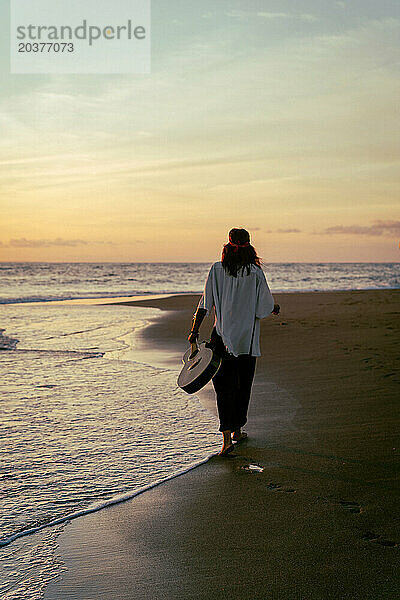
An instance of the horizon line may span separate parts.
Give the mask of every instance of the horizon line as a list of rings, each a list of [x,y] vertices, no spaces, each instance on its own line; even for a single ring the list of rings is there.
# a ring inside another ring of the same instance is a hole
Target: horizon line
[[[207,264],[219,261],[211,260],[207,261],[22,261],[15,261],[11,260],[7,261],[0,260],[0,264]],[[400,261],[322,261],[276,261],[272,262],[266,262],[261,264],[400,264]]]

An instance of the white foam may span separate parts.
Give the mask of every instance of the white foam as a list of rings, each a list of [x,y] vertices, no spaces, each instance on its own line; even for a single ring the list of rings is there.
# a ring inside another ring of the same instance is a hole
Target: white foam
[[[6,502],[2,520],[3,538],[0,545],[6,545],[18,538],[134,496],[168,478],[176,476],[206,461],[217,445],[216,420],[199,402],[197,398],[176,389],[176,373],[167,369],[160,369],[129,361],[101,358],[96,354],[49,350],[33,351],[23,350],[0,355],[0,364],[4,373],[3,380],[8,389],[7,401],[4,405],[3,428],[7,431],[1,453],[8,457],[8,472],[3,474],[5,490],[13,493],[13,501]],[[90,357],[95,360],[81,360]]]
[[[19,341],[18,339],[14,339],[7,336],[3,335],[4,330],[6,329],[0,329],[0,350],[15,350],[17,345]]]
[[[1,379],[8,391],[2,424],[6,433],[0,453],[8,459],[8,468],[2,480],[6,493],[2,522],[0,569],[4,575],[0,595],[5,591],[10,599],[39,600],[41,587],[62,568],[54,562],[53,534],[71,520],[131,499],[162,483],[179,476],[208,461],[219,445],[216,420],[195,398],[176,388],[176,372],[165,368],[157,368],[130,360],[130,350],[135,347],[135,335],[160,312],[153,308],[116,306],[45,306],[21,305],[16,307],[0,305],[0,324],[7,322],[8,339],[20,338],[17,352],[0,352]],[[51,547],[38,554],[35,549],[45,538]],[[7,350],[14,349],[17,339],[4,345]],[[1,338],[5,340],[4,330],[0,330]]]
[[[178,477],[209,461],[214,454],[214,452],[202,460],[192,464],[168,476],[157,481],[142,487],[137,490],[118,495],[106,501],[96,503],[84,509],[70,513],[61,518],[55,519],[47,523],[21,531],[0,541],[0,547],[3,547],[22,537],[33,534],[47,528],[52,527],[66,523],[76,518],[93,513],[110,506],[124,502],[137,496],[148,490],[168,481]]]
[[[259,465],[250,464],[243,467],[242,466],[243,470],[258,472],[263,472],[264,470],[264,468],[259,466]]]

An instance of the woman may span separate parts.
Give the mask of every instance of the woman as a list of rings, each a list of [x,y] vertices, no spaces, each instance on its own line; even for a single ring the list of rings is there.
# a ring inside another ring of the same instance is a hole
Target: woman
[[[233,228],[229,233],[229,242],[223,246],[222,259],[211,267],[205,286],[204,292],[193,319],[191,332],[188,339],[191,344],[197,340],[200,326],[205,316],[214,308],[215,312],[215,322],[211,337],[215,349],[222,357],[221,365],[213,380],[217,403],[221,431],[223,435],[223,446],[219,456],[228,455],[234,448],[232,441],[240,442],[248,436],[242,429],[247,420],[247,414],[256,362],[256,357],[260,355],[259,339],[261,319],[271,314],[279,314],[280,306],[275,304],[261,267],[261,262],[254,248],[250,243],[250,235],[246,230]]]

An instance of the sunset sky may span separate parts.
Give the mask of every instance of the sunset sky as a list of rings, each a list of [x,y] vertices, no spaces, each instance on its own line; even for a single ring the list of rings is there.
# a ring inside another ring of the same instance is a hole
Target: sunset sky
[[[202,0],[152,0],[152,75],[9,75],[7,2],[1,2],[0,169],[0,261],[217,261],[228,230],[236,225],[249,228],[255,246],[266,262],[399,261],[399,71],[400,5],[398,0]]]

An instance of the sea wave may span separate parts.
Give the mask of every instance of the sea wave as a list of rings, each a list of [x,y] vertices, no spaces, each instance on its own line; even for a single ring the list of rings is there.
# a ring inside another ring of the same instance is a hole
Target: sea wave
[[[0,304],[61,301],[97,298],[126,297],[161,294],[201,293],[211,263],[29,263],[3,263],[0,294]],[[396,289],[400,287],[400,263],[265,263],[263,267],[272,292],[330,291],[372,289]]]
[[[1,329],[2,339],[20,338],[23,348],[16,349],[9,344],[0,357],[1,384],[8,389],[2,407],[0,462],[5,466],[0,474],[4,498],[4,509],[1,516],[0,597],[23,600],[39,599],[42,588],[63,569],[56,559],[56,538],[64,525],[74,519],[130,499],[163,482],[181,475],[207,461],[218,450],[219,438],[215,417],[206,410],[195,396],[189,396],[176,387],[176,371],[165,368],[153,367],[127,358],[135,344],[132,332],[145,323],[148,315],[158,313],[155,309],[118,307],[50,307],[46,306],[23,306],[13,312],[9,337]],[[10,314],[7,306],[0,310],[2,320]]]
[[[22,530],[6,538],[0,540],[0,547],[6,546],[18,539],[35,533],[47,528],[63,524],[82,516],[93,513],[110,506],[124,502],[137,496],[148,490],[153,488],[165,482],[180,476],[209,461],[215,455],[215,451],[203,459],[193,462],[188,466],[172,473],[172,474],[141,487],[137,490],[118,495],[102,502],[97,502],[84,509],[69,513],[62,517],[58,518],[37,526]]]
[[[196,398],[188,396],[176,386],[177,371],[137,362],[140,354],[134,351],[137,332],[152,318],[159,314],[159,310],[140,307],[128,310],[126,306],[79,306],[73,307],[23,306],[10,316],[8,307],[0,309],[1,320],[10,318],[10,330],[0,329],[0,369],[7,394],[2,405],[2,422],[0,426],[4,441],[0,453],[7,460],[0,476],[7,498],[1,524],[3,545],[50,525],[57,525],[83,514],[135,495],[141,490],[181,471],[195,466],[207,458],[216,440],[215,418],[202,407]]]
[[[183,294],[178,290],[174,291],[158,290],[152,291],[152,292],[140,290],[134,293],[127,293],[121,290],[117,290],[113,292],[93,292],[80,295],[62,295],[33,296],[9,298],[0,298],[0,305],[17,304],[41,303],[45,302],[47,303],[74,300],[85,300],[107,298],[107,299],[118,298],[130,298],[134,299],[138,297],[146,296],[150,297],[154,296],[173,295]],[[184,294],[201,294],[201,291],[189,291]]]

